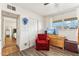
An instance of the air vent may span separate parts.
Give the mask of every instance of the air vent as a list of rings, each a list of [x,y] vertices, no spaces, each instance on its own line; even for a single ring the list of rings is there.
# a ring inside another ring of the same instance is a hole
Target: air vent
[[[11,10],[16,11],[16,8],[14,6],[8,5],[7,4],[7,8]]]

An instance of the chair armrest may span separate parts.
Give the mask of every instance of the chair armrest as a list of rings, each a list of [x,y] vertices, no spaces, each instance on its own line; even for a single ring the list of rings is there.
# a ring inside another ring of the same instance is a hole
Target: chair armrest
[[[37,40],[39,40],[39,38],[36,38],[35,42],[37,43]]]
[[[51,41],[47,39],[46,39],[47,42]]]
[[[50,42],[51,41],[47,39],[46,41],[48,42],[48,48],[49,46]]]
[[[37,42],[38,38],[35,40],[35,41],[37,47]]]
[[[47,36],[47,40],[50,40],[49,36],[48,38]]]

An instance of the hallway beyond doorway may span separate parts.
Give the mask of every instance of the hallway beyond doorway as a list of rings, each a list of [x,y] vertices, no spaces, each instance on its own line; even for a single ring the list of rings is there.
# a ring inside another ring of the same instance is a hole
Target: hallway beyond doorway
[[[3,56],[16,52],[20,51],[19,50],[19,49],[16,44],[16,39],[10,39],[10,37],[6,37],[5,41],[5,45],[2,50],[2,54]]]

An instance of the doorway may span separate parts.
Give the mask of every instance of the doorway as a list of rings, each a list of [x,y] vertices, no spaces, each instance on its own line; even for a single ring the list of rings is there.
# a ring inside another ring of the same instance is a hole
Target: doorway
[[[8,55],[12,53],[20,51],[19,50],[19,48],[17,42],[19,38],[18,29],[18,23],[19,15],[14,14],[9,12],[3,11],[2,12],[2,55],[5,55],[3,56]]]

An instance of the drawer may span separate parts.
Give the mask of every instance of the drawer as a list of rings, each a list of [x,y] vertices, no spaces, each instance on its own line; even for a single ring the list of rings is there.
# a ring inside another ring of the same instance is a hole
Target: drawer
[[[55,41],[50,41],[51,46],[52,45],[56,45],[58,43]]]
[[[64,44],[64,41],[58,41],[58,44]]]
[[[64,45],[64,41],[60,41],[59,40],[52,42],[54,46],[62,47],[63,49]]]

